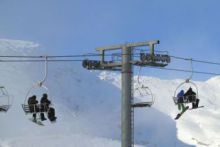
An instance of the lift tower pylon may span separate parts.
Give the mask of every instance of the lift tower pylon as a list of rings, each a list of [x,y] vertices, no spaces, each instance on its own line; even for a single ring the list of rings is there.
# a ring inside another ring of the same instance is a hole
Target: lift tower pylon
[[[84,68],[88,69],[89,70],[108,70],[115,71],[113,70],[121,71],[121,74],[122,78],[121,82],[122,88],[121,86],[122,91],[121,108],[121,147],[132,147],[134,143],[133,140],[133,126],[132,122],[133,118],[133,109],[139,107],[149,107],[152,105],[147,105],[139,103],[138,105],[133,103],[133,95],[132,91],[133,85],[132,81],[133,75],[133,65],[140,66],[152,66],[163,67],[167,66],[170,61],[170,57],[167,53],[163,54],[161,54],[155,53],[154,49],[156,44],[159,44],[159,40],[155,40],[153,41],[149,41],[130,43],[110,46],[98,48],[96,50],[100,52],[100,60],[91,60],[85,59],[82,64]],[[106,58],[107,57],[106,52],[108,51],[112,51],[115,50],[121,50],[121,61],[112,61],[114,60],[107,61]],[[133,58],[133,51],[135,47],[145,47],[143,46],[147,46],[150,48],[150,52],[141,52],[139,55],[140,58],[136,59]]]

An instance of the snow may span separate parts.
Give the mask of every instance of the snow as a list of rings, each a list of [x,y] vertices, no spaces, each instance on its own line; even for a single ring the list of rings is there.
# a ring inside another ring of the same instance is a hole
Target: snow
[[[220,103],[219,99],[220,95],[219,90],[220,92],[220,77],[218,76],[212,78],[205,82],[193,81],[198,87],[199,96],[200,100],[200,105],[204,105],[204,108],[194,110],[186,112],[179,120],[174,122],[176,125],[177,135],[178,139],[179,139],[185,143],[194,145],[199,146],[208,146],[215,147],[220,146],[220,134],[219,136],[220,128],[219,122],[220,120],[220,116],[219,118],[220,111],[219,107]],[[149,77],[143,76],[145,77],[140,77],[141,81],[146,85],[151,88],[153,93],[156,98],[156,102],[151,109],[155,109],[168,116],[168,120],[160,118],[156,119],[161,123],[162,121],[163,123],[169,120],[173,120],[173,119],[178,112],[177,107],[173,103],[172,97],[177,86],[184,81],[180,79],[174,80],[161,80],[157,78]],[[103,72],[99,75],[101,79],[106,80],[110,82],[114,85],[120,88],[120,75],[115,73]],[[137,83],[137,77],[134,78],[134,83]],[[146,124],[150,120],[145,119]],[[140,97],[137,97],[137,93],[135,93],[136,97],[140,99]],[[144,128],[148,126],[142,126]]]
[[[108,147],[117,146],[119,147],[120,146],[120,142],[103,138],[99,138],[81,134],[73,134],[69,135],[65,134],[60,134],[62,135],[55,135],[47,136],[49,135],[43,136],[31,136],[21,137],[11,138],[6,141],[2,141],[1,146],[2,147],[24,147],[24,145],[30,147],[49,147],[47,146],[58,147],[64,146],[67,147],[91,147],[104,146]]]
[[[21,107],[24,102],[28,89],[36,82],[42,79],[44,74],[43,71],[44,67],[44,63],[1,63],[0,74],[0,85],[4,85],[12,97],[11,102],[13,104],[8,113],[0,113],[0,147],[42,147],[59,147],[63,146],[68,147],[120,147],[121,143],[120,138],[120,126],[121,96],[120,92],[121,78],[119,73],[109,72],[93,72],[86,70],[81,67],[81,63],[74,63],[60,62],[58,63],[49,63],[49,69],[48,78],[45,84],[48,88],[49,95],[52,99],[53,105],[56,109],[58,119],[56,123],[50,123],[48,120],[43,122],[45,126],[38,126],[30,121],[31,115],[25,115]],[[152,108],[135,109],[135,139],[136,147],[176,147],[206,146],[217,147],[220,145],[220,127],[219,123],[220,117],[220,92],[220,77],[214,77],[207,81],[203,82],[195,81],[199,89],[199,96],[201,103],[206,108],[186,112],[177,122],[173,119],[178,112],[177,108],[174,104],[172,98],[176,87],[183,81],[182,79],[170,80],[162,80],[158,78],[143,76],[140,81],[150,87],[156,99],[155,103]],[[16,40],[0,39],[0,55],[32,55],[33,52],[42,55],[39,44],[26,41]],[[135,96],[139,101],[143,101],[136,91]],[[137,78],[135,75],[134,82],[136,86]]]
[[[42,127],[37,125],[28,120],[33,116],[25,115],[21,106],[24,102],[28,91],[32,86],[35,83],[43,78],[44,63],[1,63],[0,83],[6,87],[12,98],[12,106],[8,113],[4,113],[0,114],[1,123],[0,124],[1,129],[0,138],[0,146],[17,146],[21,146],[25,147],[34,146],[45,146],[49,147],[60,146],[79,146],[83,147],[90,146],[107,146],[120,146],[120,124],[119,117],[120,106],[115,104],[120,102],[120,91],[112,85],[100,80],[95,74],[87,71],[82,68],[81,65],[69,63],[59,63],[53,64],[49,63],[49,69],[48,78],[45,84],[49,90],[49,94],[53,101],[53,104],[56,109],[58,119],[56,123],[52,125],[49,121],[43,122],[46,126]],[[18,41],[1,39],[0,46],[0,53],[3,55],[31,55],[32,52],[36,53],[36,49],[39,45],[31,42],[23,41]],[[106,96],[108,90],[116,92]],[[40,51],[38,54],[43,55]]]

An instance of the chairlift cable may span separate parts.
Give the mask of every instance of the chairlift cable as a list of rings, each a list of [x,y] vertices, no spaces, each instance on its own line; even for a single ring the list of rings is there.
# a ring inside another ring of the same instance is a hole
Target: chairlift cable
[[[181,72],[188,72],[186,73],[192,72],[191,70],[182,69],[172,68],[166,68],[156,67],[148,66],[148,68],[152,68],[164,70],[176,71]],[[14,63],[19,62],[45,62],[45,60],[0,60],[0,62],[16,62]],[[55,60],[51,59],[46,61],[51,62],[80,62],[84,61],[79,59],[79,60],[70,59],[68,60],[69,59],[57,60],[59,59]],[[197,74],[201,74],[210,75],[219,76],[220,74],[220,73],[210,72],[196,71],[192,71],[194,72],[193,73]]]
[[[51,62],[81,62],[84,60],[80,59],[82,60],[79,59],[77,60],[71,59],[61,59],[63,60],[59,59],[51,59],[46,61]],[[14,63],[19,62],[45,62],[45,60],[38,59],[40,60],[0,60],[0,62],[16,62]]]
[[[93,57],[100,56],[103,54],[95,53],[90,53],[86,54],[80,54],[64,55],[48,55],[48,59],[51,58],[72,58],[87,57]],[[181,57],[172,55],[169,56],[172,58],[183,60],[187,60],[186,61],[192,60],[194,62],[203,63],[207,64],[220,65],[220,63],[219,62],[215,62],[211,61],[201,60],[190,58]],[[13,56],[6,55],[8,56],[0,56],[0,58],[35,58],[35,59],[39,58],[43,58],[44,56],[17,56],[15,56],[11,55]],[[134,53],[131,55],[138,57],[139,55],[140,54]],[[112,56],[112,54],[105,54],[105,56]],[[12,62],[14,62],[18,61],[16,60],[14,61]],[[8,62],[10,61],[5,60]],[[1,63],[2,61],[2,60],[0,61]],[[122,55],[121,53],[120,55]],[[56,61],[58,61],[57,59]]]
[[[90,53],[88,54],[80,54],[76,55],[78,54],[74,55],[52,55],[46,57],[50,58],[65,58],[78,57],[93,56],[100,56],[101,54]],[[0,58],[44,58],[44,56],[39,55],[41,56],[28,56],[22,55],[24,56],[20,55],[22,56],[15,56],[11,55],[13,56],[0,56]]]
[[[207,64],[220,65],[220,63],[219,62],[207,61],[203,60],[199,60],[191,58],[187,58],[175,56],[170,55],[171,59],[172,58],[183,60],[188,60],[186,61],[191,60],[194,62],[203,63]]]
[[[168,68],[156,67],[148,66],[148,68],[151,68],[165,70],[174,71],[183,72],[187,72],[185,73],[193,72],[190,70],[182,69],[172,68]],[[209,72],[197,71],[192,71],[194,72],[192,73],[201,74],[210,75],[219,76],[220,74],[220,73]]]
[[[49,58],[47,59],[52,58],[71,58],[86,57],[91,57],[102,56],[102,54],[90,53],[86,54],[82,54],[68,55],[52,55],[46,56]],[[0,58],[36,58],[34,59],[39,58],[44,58],[44,56],[15,56],[11,55],[13,56],[0,56]],[[114,54],[105,54],[105,56],[111,56]],[[132,55],[136,55],[137,58],[137,55],[140,55],[136,53],[134,54],[129,54]],[[124,54],[120,54],[119,52],[119,55],[126,55]]]
[[[81,62],[84,60],[82,59],[48,59],[51,58],[58,58],[79,57],[83,57],[88,56],[86,57],[96,56],[100,56],[100,54],[85,54],[83,55],[74,55],[56,56],[47,56],[48,58],[47,62]],[[33,62],[45,62],[45,60],[39,59],[29,59],[25,60],[15,59],[2,59],[0,62]],[[191,70],[182,69],[172,68],[168,68],[154,67],[148,66],[149,68],[153,68],[165,70],[177,71],[180,72],[192,72]],[[0,56],[1,59],[1,57],[16,58],[43,58],[43,56]],[[220,75],[220,73],[210,72],[196,71],[192,71],[194,72],[192,73],[201,74],[212,75],[216,76]],[[220,63],[211,62],[207,61],[196,60],[191,58],[191,61],[194,62],[204,62],[206,63],[220,65]],[[190,60],[189,58],[185,58],[173,56],[170,57],[177,58],[186,60]]]

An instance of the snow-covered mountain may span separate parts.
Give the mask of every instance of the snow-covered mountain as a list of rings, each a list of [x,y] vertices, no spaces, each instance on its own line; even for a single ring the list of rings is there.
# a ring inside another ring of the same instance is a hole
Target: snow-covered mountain
[[[45,126],[39,126],[30,121],[31,115],[25,115],[20,104],[24,104],[25,97],[30,87],[44,76],[44,64],[39,62],[35,63],[0,63],[0,85],[4,85],[7,89],[12,98],[12,108],[6,113],[0,113],[0,147],[58,147],[64,146],[71,147],[120,147],[120,112],[121,108],[120,77],[120,73],[98,72],[91,72],[86,70],[81,67],[81,63],[71,63],[63,62],[49,63],[49,70],[47,80],[45,84],[49,90],[49,95],[52,99],[53,104],[56,109],[58,119],[56,123],[50,123],[48,120],[44,122]],[[151,77],[141,77],[141,80],[151,88],[156,100],[152,108],[135,109],[135,142],[137,147],[141,146],[148,147],[179,147],[202,146],[208,146],[217,147],[220,143],[220,127],[218,122],[220,119],[219,115],[220,111],[219,103],[220,77],[215,77],[205,82],[196,82],[199,88],[199,94],[201,101],[201,105],[205,105],[205,108],[186,112],[177,122],[173,119],[178,112],[177,107],[173,104],[172,97],[175,89],[183,80],[175,80],[169,81]],[[38,49],[41,45],[31,42],[0,39],[0,55],[41,55],[46,53]],[[137,99],[142,100],[138,95]]]
[[[6,113],[1,113],[0,115],[1,119],[0,124],[1,131],[0,136],[0,147],[16,147],[21,146],[32,147],[36,146],[49,147],[61,146],[78,147],[99,147],[104,146],[109,147],[116,146],[120,146],[120,104],[120,93],[119,89],[106,82],[101,80],[97,77],[97,73],[92,73],[82,68],[80,63],[49,63],[48,77],[45,84],[49,90],[49,95],[52,99],[53,104],[56,109],[58,119],[56,123],[52,124],[48,121],[44,121],[45,127],[40,127],[29,120],[33,116],[25,115],[21,106],[24,102],[28,91],[33,85],[35,83],[43,78],[44,74],[44,63],[12,63],[2,62],[1,65],[0,80],[0,84],[4,85],[12,98],[12,108]],[[45,55],[45,51],[42,53],[40,49],[37,51],[40,46],[32,42],[9,40],[2,39],[0,45],[0,55]],[[114,92],[109,95],[109,90]]]
[[[167,137],[163,139],[169,139],[168,135],[172,135],[165,129],[173,129],[173,133],[176,133],[178,139],[182,141],[187,144],[190,144],[198,146],[207,146],[216,147],[220,146],[220,127],[219,123],[220,119],[219,115],[220,113],[220,78],[219,76],[211,78],[209,81],[203,82],[194,81],[198,88],[199,97],[200,101],[200,105],[205,106],[204,108],[187,111],[178,121],[174,121],[175,116],[179,112],[177,106],[175,106],[172,98],[177,87],[184,81],[183,79],[171,80],[162,80],[157,78],[149,77],[143,76],[145,77],[140,77],[142,83],[151,88],[154,96],[156,98],[155,103],[151,109],[145,111],[151,111],[156,110],[167,116],[167,120],[160,116],[155,116],[154,117],[155,113],[149,112],[141,112],[141,110],[135,111],[136,118],[138,131],[142,131],[144,128],[146,134],[151,135],[159,129],[162,135],[167,136]],[[120,89],[120,75],[114,73],[104,72],[100,74],[100,78],[108,81]],[[152,121],[152,119],[156,120],[153,123],[154,127],[159,122],[161,126],[170,121],[170,123],[162,127],[157,127],[153,130],[146,124]],[[141,99],[136,92],[136,99],[142,100]],[[144,122],[147,123],[140,128],[140,124]],[[137,83],[137,75],[134,78],[135,83]],[[142,121],[140,122],[140,118],[144,116],[145,114],[146,118],[142,118]],[[170,146],[182,146],[181,145],[174,144]],[[169,144],[172,139],[171,139],[166,143]],[[188,86],[194,86],[185,84],[188,89]],[[148,134],[149,131],[152,131],[153,133]],[[150,139],[152,142],[156,137],[154,139]],[[197,90],[194,88],[195,92]],[[173,137],[175,138],[175,135],[171,137]],[[185,88],[184,86],[181,88]],[[192,107],[191,105],[188,106]],[[145,129],[148,128],[149,130]]]

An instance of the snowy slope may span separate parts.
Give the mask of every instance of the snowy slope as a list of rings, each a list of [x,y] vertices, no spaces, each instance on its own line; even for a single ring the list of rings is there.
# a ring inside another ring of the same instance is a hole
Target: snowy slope
[[[155,78],[145,76],[140,78],[143,83],[151,88],[156,98],[156,101],[152,108],[159,111],[168,117],[168,118],[173,124],[171,125],[176,125],[177,137],[185,143],[194,145],[199,146],[207,146],[216,147],[220,146],[220,123],[219,125],[220,119],[220,92],[219,94],[220,88],[220,77],[214,77],[209,80],[205,82],[194,82],[197,84],[199,91],[199,97],[201,101],[200,105],[204,105],[206,108],[189,111],[182,116],[180,120],[174,121],[173,119],[178,112],[177,108],[174,104],[172,98],[177,86],[185,80],[171,80],[173,81],[162,80]],[[120,75],[113,73],[103,72],[100,76],[100,78],[108,81],[120,89]],[[137,115],[138,127],[141,130],[139,122],[140,117],[144,115],[148,115],[146,119],[141,120],[146,122],[144,123],[150,122],[155,118],[154,114],[150,114],[146,112],[141,114],[137,114],[140,113],[136,111],[135,115]],[[164,125],[165,122],[163,118],[158,118],[157,120],[160,124]],[[164,128],[159,128],[161,132],[166,132],[166,135],[169,134]],[[147,128],[148,123],[141,127],[143,128]],[[137,77],[135,77],[135,81],[137,84]],[[148,109],[147,111],[153,111]],[[149,132],[150,130],[145,129]]]
[[[1,63],[0,83],[6,87],[13,99],[13,105],[7,113],[0,114],[0,126],[1,130],[0,135],[0,147],[16,147],[20,146],[25,147],[36,146],[51,147],[60,146],[99,147],[104,147],[120,146],[120,111],[119,98],[120,94],[119,89],[99,79],[95,73],[91,73],[81,68],[81,63],[49,63],[49,69],[48,78],[45,84],[49,90],[49,94],[56,109],[58,119],[56,124],[52,124],[48,121],[44,122],[45,126],[44,127],[40,127],[28,120],[32,116],[25,115],[21,107],[24,102],[27,92],[32,85],[43,77],[44,63]],[[31,42],[0,39],[0,55],[42,55],[43,53],[38,50],[39,45]],[[109,95],[109,91],[114,91]]]
[[[0,84],[5,86],[13,98],[13,105],[7,114],[0,114],[0,146],[3,147],[36,147],[59,147],[63,146],[76,147],[120,147],[120,106],[121,102],[120,85],[120,74],[104,72],[100,74],[100,72],[91,72],[86,70],[81,67],[81,63],[68,63],[60,62],[58,63],[49,63],[49,69],[48,78],[45,84],[49,90],[49,94],[56,109],[58,119],[56,124],[52,124],[48,121],[44,122],[45,126],[41,127],[27,120],[32,116],[25,115],[21,107],[24,102],[25,96],[29,88],[43,77],[43,63],[0,63]],[[204,109],[188,112],[177,122],[173,120],[177,112],[177,109],[172,100],[173,92],[175,88],[182,80],[178,80],[168,81],[150,77],[143,77],[142,80],[146,82],[151,87],[156,99],[155,105],[151,108],[135,110],[135,143],[145,147],[176,147],[189,147],[193,145],[202,146],[205,144],[211,144],[210,146],[216,147],[220,144],[218,139],[219,125],[219,96],[218,91],[220,90],[219,77],[213,78],[205,82],[196,82],[200,89],[201,103],[206,106]],[[46,51],[39,49],[40,45],[32,42],[0,39],[0,55],[44,55]]]

